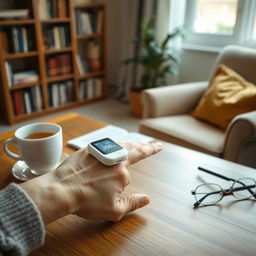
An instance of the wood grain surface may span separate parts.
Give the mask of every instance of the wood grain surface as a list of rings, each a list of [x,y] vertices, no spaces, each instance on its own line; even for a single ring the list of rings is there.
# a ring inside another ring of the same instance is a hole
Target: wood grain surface
[[[193,255],[197,256],[216,255],[223,255],[227,256],[236,255],[256,255],[256,209],[255,200],[236,201],[232,196],[226,197],[217,205],[193,209],[194,198],[190,191],[203,182],[216,182],[225,188],[230,187],[229,183],[211,175],[200,172],[196,167],[201,166],[233,178],[249,177],[256,178],[256,171],[250,168],[167,143],[163,142],[164,148],[160,153],[138,163],[129,168],[132,180],[124,193],[147,193],[151,198],[151,203],[146,207],[128,215],[120,221],[116,223],[104,221],[88,221],[73,215],[67,216],[52,223],[46,227],[46,236],[44,246],[31,253],[32,256],[70,256],[93,255],[105,256],[112,255],[120,256],[165,255]],[[50,121],[59,123],[62,127],[65,141],[106,125],[107,124],[82,117],[76,114],[70,114]],[[12,177],[11,168],[15,161],[6,156],[1,149],[0,156],[0,183],[1,189],[11,182],[18,182]],[[75,151],[64,144],[64,151],[70,154]],[[1,144],[6,137],[10,137],[12,133],[0,135]]]

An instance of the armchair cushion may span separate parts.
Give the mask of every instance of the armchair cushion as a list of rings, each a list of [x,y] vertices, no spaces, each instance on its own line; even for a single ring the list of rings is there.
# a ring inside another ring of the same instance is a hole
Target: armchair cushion
[[[208,122],[218,126],[222,129],[225,130],[233,118],[239,114],[255,110],[256,108],[256,86],[253,84],[247,81],[233,70],[224,65],[220,65],[217,69],[209,87],[204,94],[195,110],[191,114],[196,118],[208,121]]]
[[[186,114],[184,115],[178,115],[163,117],[145,119],[140,122],[140,132],[163,140],[183,146],[191,148],[199,151],[220,157],[223,151],[224,144],[225,138],[225,132],[218,128],[199,120],[195,119],[190,115]]]
[[[208,86],[209,82],[205,81],[201,81],[199,82],[194,82],[175,85],[171,85],[164,87],[153,88],[145,90],[142,93],[143,114],[143,118],[149,118],[165,116],[170,115],[174,115],[187,113],[193,110]]]

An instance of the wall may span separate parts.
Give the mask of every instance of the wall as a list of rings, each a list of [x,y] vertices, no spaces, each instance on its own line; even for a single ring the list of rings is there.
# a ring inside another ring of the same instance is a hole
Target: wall
[[[212,52],[203,51],[191,50],[184,49],[181,58],[181,64],[180,68],[179,77],[178,79],[180,83],[199,81],[208,80],[209,77],[213,69],[214,64],[218,53]]]
[[[132,56],[133,47],[131,47],[132,43],[132,39],[131,34],[135,33],[131,31],[135,28],[134,23],[137,21],[131,17],[136,17],[136,12],[137,0],[128,0],[130,1],[122,0],[103,0],[100,2],[105,2],[107,9],[107,15],[108,47],[108,68],[109,84],[118,84],[120,78],[120,74],[119,74],[122,61]],[[131,52],[131,54],[128,53]]]
[[[132,39],[127,37],[129,33],[129,26],[127,22],[131,16],[131,12],[134,11],[134,3],[138,0],[128,0],[130,1],[122,0],[103,0],[100,2],[105,2],[107,6],[107,19],[108,41],[108,69],[109,81],[110,85],[118,85],[120,67],[123,56],[126,50],[125,46]],[[181,82],[189,82],[207,80],[211,73],[216,57],[218,53],[214,52],[201,51],[184,49],[182,53],[181,60],[180,71],[178,77],[174,79],[170,76],[168,80],[170,84]],[[127,34],[123,27],[127,26]]]
[[[110,0],[106,1],[101,1],[106,3],[107,17],[107,32],[108,30],[107,39],[107,43],[108,71],[108,77],[110,84],[117,82],[115,78],[116,78],[118,67],[118,57],[120,54],[120,11],[119,13],[120,7],[120,1],[116,0]]]

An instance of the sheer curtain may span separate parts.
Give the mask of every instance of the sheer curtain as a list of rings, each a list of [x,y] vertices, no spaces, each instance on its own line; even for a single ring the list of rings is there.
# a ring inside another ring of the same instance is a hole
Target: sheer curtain
[[[177,0],[172,0],[170,1],[169,16],[169,22],[168,31],[170,32],[177,27],[180,27],[184,25],[185,9],[186,4],[186,0],[182,0],[176,1]],[[179,36],[179,38],[177,38],[173,41],[172,42],[172,46],[176,48],[178,50],[180,50],[182,46],[182,40]]]
[[[127,1],[121,0],[120,13],[121,17],[119,26],[120,30],[120,37],[119,44],[120,42],[119,60],[120,60],[118,68],[118,85],[116,94],[116,98],[126,102],[127,100],[127,93],[130,88],[138,84],[138,81],[140,73],[141,72],[139,66],[135,64],[126,65],[122,65],[121,62],[126,59],[134,57],[138,53],[138,49],[132,41],[134,37],[139,35],[140,31],[140,25],[142,20],[146,20],[153,16],[157,15],[156,8],[157,10],[157,0],[131,0]],[[129,15],[123,15],[128,13],[129,9]]]
[[[186,0],[160,0],[159,2],[158,0],[157,17],[157,22],[156,26],[158,38],[161,42],[165,38],[168,33],[172,32],[175,28],[179,27],[183,27],[184,22],[185,8],[186,4]],[[169,46],[175,49],[175,51],[181,54],[182,48],[182,37],[178,37],[173,40],[170,41]],[[173,84],[178,83],[179,79],[179,74],[175,75],[168,75],[167,80],[168,84]]]

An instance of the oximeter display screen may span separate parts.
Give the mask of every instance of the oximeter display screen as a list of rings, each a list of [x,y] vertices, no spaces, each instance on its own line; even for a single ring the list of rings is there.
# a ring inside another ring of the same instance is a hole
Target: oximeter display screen
[[[108,138],[104,138],[104,139],[99,140],[91,143],[94,147],[102,153],[104,154],[108,154],[122,149],[123,148],[112,140]]]

